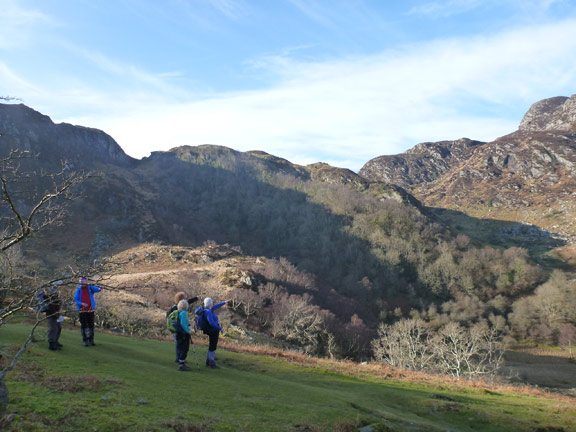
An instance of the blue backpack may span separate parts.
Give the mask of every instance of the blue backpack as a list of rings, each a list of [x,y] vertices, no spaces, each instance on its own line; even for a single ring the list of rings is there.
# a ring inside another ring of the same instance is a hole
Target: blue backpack
[[[48,304],[46,300],[45,290],[41,289],[36,292],[37,308],[38,312],[46,312],[48,309]]]
[[[205,315],[206,309],[203,307],[199,307],[195,309],[195,324],[196,328],[203,331],[207,331],[211,328],[209,323]]]

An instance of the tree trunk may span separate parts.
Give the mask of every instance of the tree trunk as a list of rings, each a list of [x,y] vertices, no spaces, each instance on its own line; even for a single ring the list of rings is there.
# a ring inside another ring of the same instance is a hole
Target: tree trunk
[[[9,394],[8,389],[4,382],[4,380],[0,380],[0,416],[2,416],[5,412],[7,408],[8,404]]]

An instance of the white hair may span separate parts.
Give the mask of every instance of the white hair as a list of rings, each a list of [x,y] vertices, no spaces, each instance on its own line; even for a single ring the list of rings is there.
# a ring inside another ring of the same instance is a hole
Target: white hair
[[[187,300],[182,300],[178,303],[177,307],[178,311],[187,310],[189,306],[189,304]]]
[[[212,298],[208,297],[204,299],[204,307],[210,307],[213,305],[213,301]]]

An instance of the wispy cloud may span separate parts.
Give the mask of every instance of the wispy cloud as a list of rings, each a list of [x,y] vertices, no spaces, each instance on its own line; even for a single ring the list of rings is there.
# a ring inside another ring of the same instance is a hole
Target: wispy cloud
[[[463,13],[472,10],[486,2],[482,0],[447,0],[445,1],[435,1],[421,4],[410,9],[408,14],[440,16],[446,17]]]
[[[439,0],[433,1],[425,2],[413,7],[408,11],[408,15],[421,15],[444,18],[462,14],[481,8],[497,10],[500,7],[508,7],[516,11],[516,15],[541,18],[540,14],[549,12],[557,6],[561,7],[569,4],[570,0]]]
[[[323,5],[315,0],[287,0],[310,19],[324,26],[329,27],[334,27],[337,25],[329,18],[328,9],[325,4]]]
[[[467,137],[482,140],[490,140],[514,130],[530,104],[540,99],[572,92],[576,76],[576,19],[568,19],[544,25],[532,25],[486,36],[464,37],[410,44],[373,55],[356,56],[327,61],[301,61],[291,52],[253,59],[254,72],[266,74],[268,87],[246,92],[209,93],[194,90],[176,74],[154,72],[93,50],[67,45],[66,49],[88,68],[97,72],[97,78],[63,76],[51,81],[42,74],[43,81],[33,81],[0,62],[0,93],[16,96],[59,121],[100,128],[114,137],[128,154],[136,157],[182,145],[219,144],[242,150],[260,149],[301,164],[321,161],[358,170],[368,159],[385,154],[397,154],[420,142]]]
[[[236,19],[243,15],[246,12],[247,8],[246,4],[240,0],[207,0],[211,5],[229,18]]]
[[[271,88],[250,92],[221,94],[217,96],[175,103],[164,101],[154,105],[128,106],[120,117],[103,115],[76,120],[105,130],[117,139],[129,154],[139,158],[162,148],[209,143],[224,145],[241,150],[261,149],[301,164],[323,160],[335,165],[358,169],[369,159],[378,155],[399,153],[419,142],[467,137],[483,140],[490,140],[515,130],[523,113],[531,103],[570,87],[576,79],[576,20],[567,20],[545,26],[520,29],[488,37],[447,40],[409,46],[375,56],[357,57],[339,61],[316,63],[297,62],[290,58],[275,59],[270,64],[276,74],[282,68],[282,81]],[[521,106],[516,118],[505,117],[502,110],[516,106]]]
[[[38,10],[21,7],[21,3],[15,0],[0,0],[0,18],[1,22],[0,29],[0,49],[10,49],[19,47],[28,43],[31,33],[39,30],[37,26],[44,25],[48,25],[53,26],[57,25],[56,20]]]

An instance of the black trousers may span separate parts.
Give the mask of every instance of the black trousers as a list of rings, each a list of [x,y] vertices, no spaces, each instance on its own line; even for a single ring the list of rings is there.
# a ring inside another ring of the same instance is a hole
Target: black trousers
[[[93,340],[94,336],[94,324],[95,314],[93,310],[89,312],[79,312],[79,317],[81,326],[81,330],[82,336],[84,341],[89,340]]]
[[[54,315],[52,316],[48,316],[46,320],[48,325],[48,343],[57,343],[61,332],[61,323],[57,321],[58,319],[58,315]]]
[[[205,332],[208,335],[209,339],[209,351],[215,351],[217,348],[217,346],[219,338],[220,331],[218,330],[209,330]]]
[[[176,334],[176,348],[177,358],[180,363],[186,362],[187,355],[189,351],[190,345],[190,335],[186,333],[180,333],[180,332]]]

